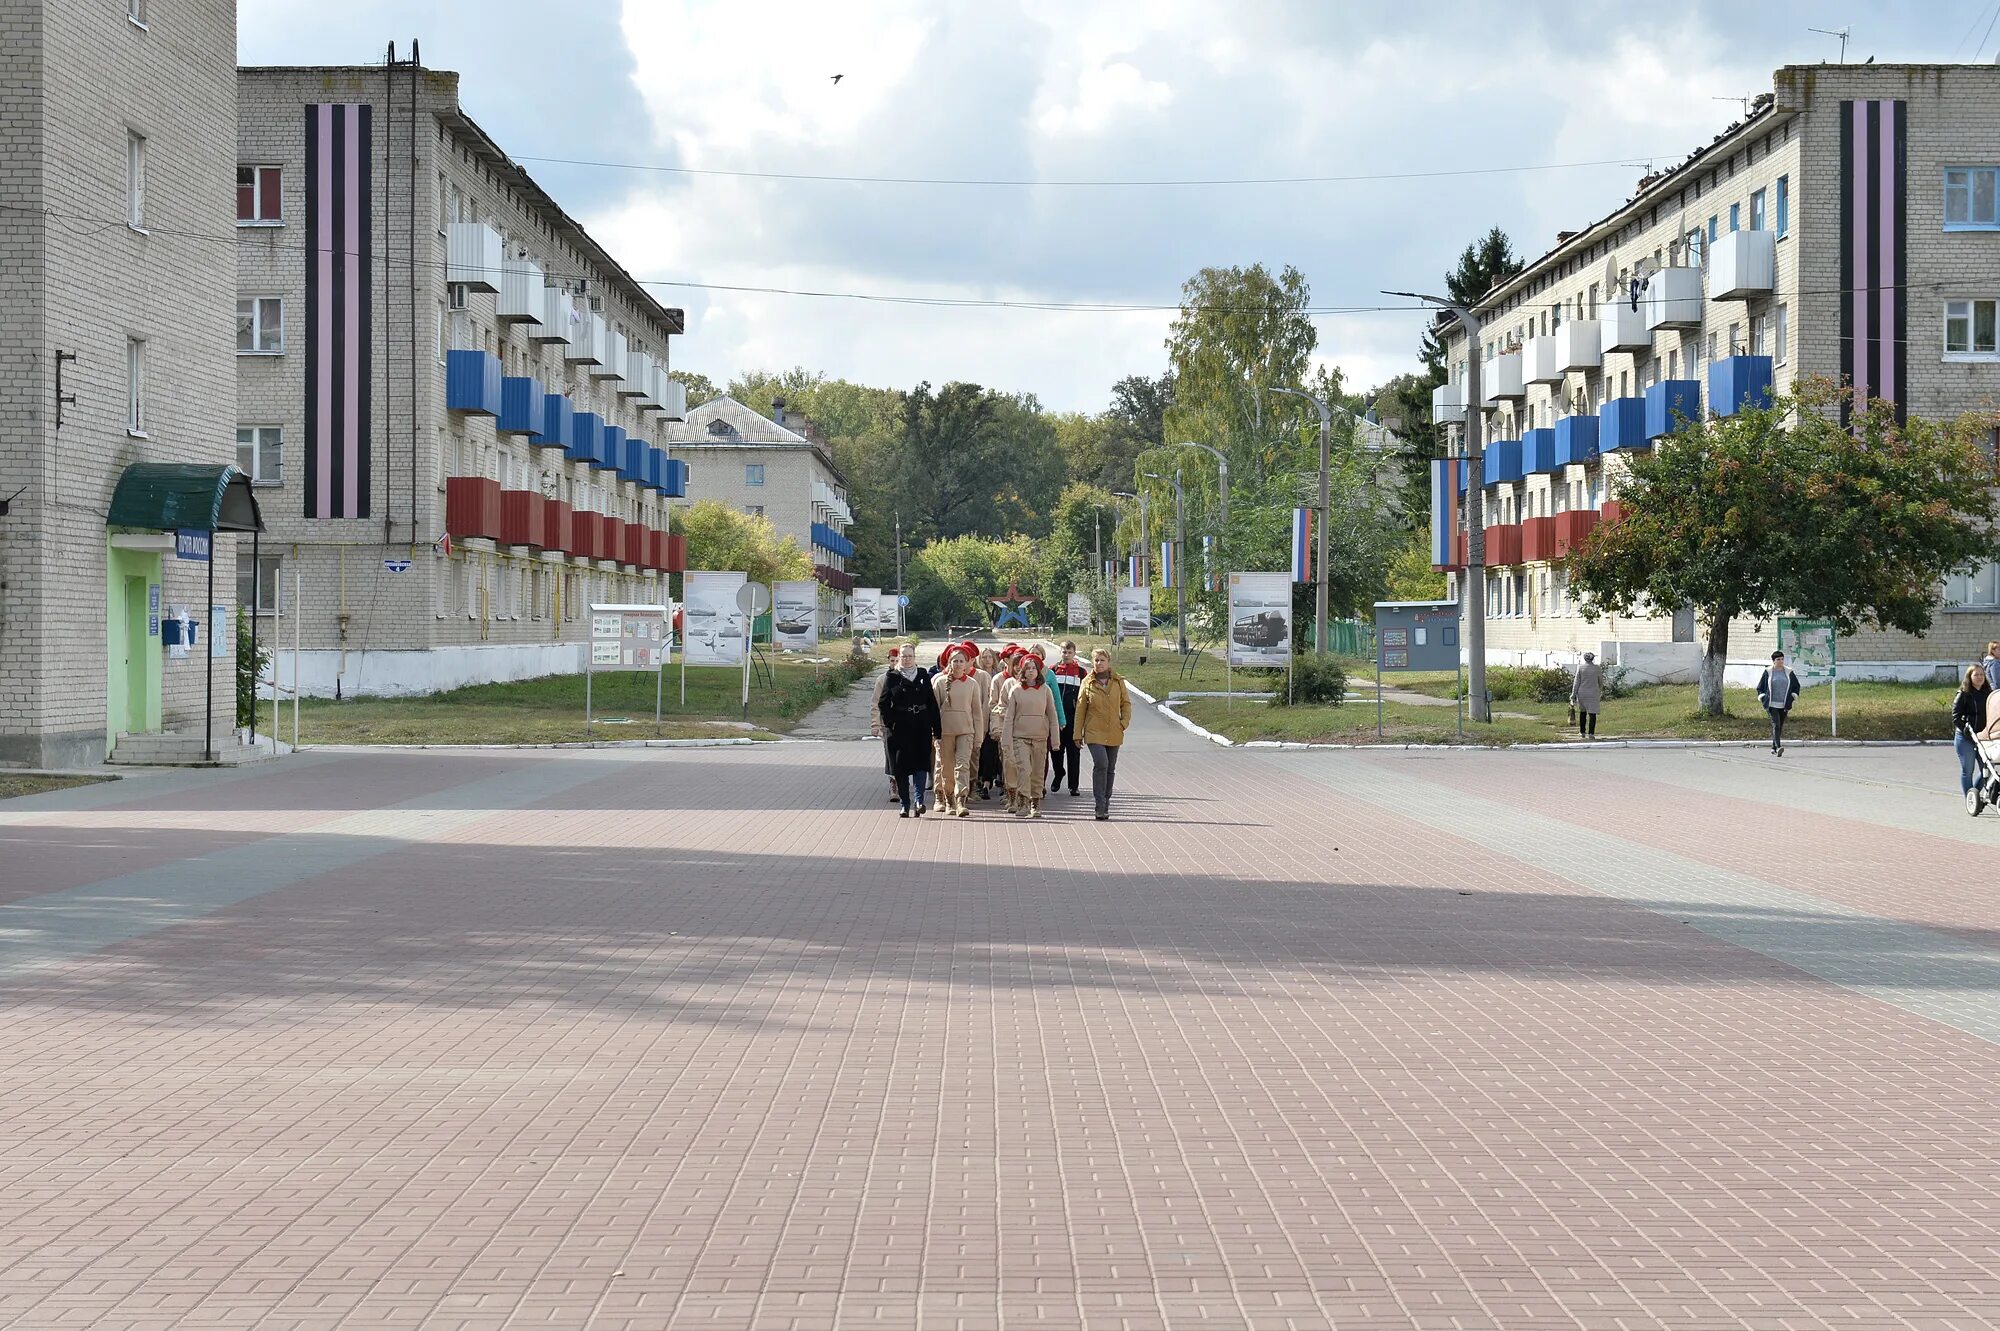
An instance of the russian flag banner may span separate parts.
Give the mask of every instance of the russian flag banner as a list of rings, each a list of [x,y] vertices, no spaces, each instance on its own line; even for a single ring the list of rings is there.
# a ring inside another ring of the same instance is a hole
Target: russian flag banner
[[[1135,588],[1142,585],[1140,577],[1140,562],[1137,555],[1128,556],[1128,585]]]
[[[1176,570],[1174,564],[1174,548],[1172,542],[1162,542],[1160,567],[1162,575],[1161,587],[1170,588],[1175,586]]]
[[[1313,510],[1308,507],[1299,507],[1294,510],[1292,537],[1292,581],[1297,584],[1312,581],[1311,552],[1313,524]]]

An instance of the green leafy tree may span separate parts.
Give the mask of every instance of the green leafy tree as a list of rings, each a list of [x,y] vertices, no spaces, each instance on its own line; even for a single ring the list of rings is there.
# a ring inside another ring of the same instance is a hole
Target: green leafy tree
[[[1689,424],[1664,440],[1652,454],[1633,454],[1630,473],[1615,495],[1623,516],[1598,527],[1566,563],[1586,615],[1651,613],[1691,604],[1706,626],[1698,694],[1703,714],[1721,715],[1731,620],[1768,621],[1781,613],[1831,620],[1843,634],[1869,625],[1921,635],[1930,627],[1939,585],[1948,574],[1994,556],[1992,467],[1979,442],[1996,418],[1973,414],[1949,423],[1915,420],[1900,426],[1888,405],[1870,401],[1845,428],[1838,418],[1844,395],[1825,380],[1813,380],[1770,406]]]
[[[1019,531],[1043,531],[1062,487],[1063,461],[1055,429],[1032,396],[1007,395],[963,382],[950,382],[935,390],[926,382],[903,396],[901,446],[894,460],[893,486],[908,544],[965,535],[1000,536]]]
[[[687,393],[688,403],[690,407],[706,403],[721,395],[712,381],[706,376],[699,373],[681,370],[670,370],[669,378],[685,386]]]
[[[676,514],[676,529],[687,538],[689,569],[746,572],[750,581],[766,583],[811,577],[811,561],[792,536],[780,537],[767,517],[746,514],[718,500],[703,500]]]
[[[911,556],[905,568],[905,589],[910,598],[910,622],[941,628],[951,624],[990,623],[994,620],[989,599],[1006,593],[1010,585],[1017,585],[1024,595],[1038,595],[1034,543],[1024,535],[1003,539],[971,535],[963,535],[930,542]]]
[[[1383,599],[1399,601],[1437,600],[1445,598],[1447,588],[1445,573],[1431,566],[1431,554],[1428,533],[1420,531],[1409,535],[1402,545],[1393,552],[1387,564]]]

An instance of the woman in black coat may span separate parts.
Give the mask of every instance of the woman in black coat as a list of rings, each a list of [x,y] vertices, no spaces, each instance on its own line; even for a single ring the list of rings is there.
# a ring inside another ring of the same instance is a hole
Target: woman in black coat
[[[888,674],[881,694],[880,709],[903,817],[920,816],[926,811],[933,764],[933,744],[941,733],[941,717],[928,674],[916,665],[913,653],[905,652],[903,668]]]

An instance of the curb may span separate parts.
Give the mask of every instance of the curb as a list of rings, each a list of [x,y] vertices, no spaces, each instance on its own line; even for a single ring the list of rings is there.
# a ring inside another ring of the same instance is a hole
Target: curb
[[[664,748],[700,748],[741,746],[771,742],[747,737],[698,738],[506,744],[318,744],[306,746],[306,751],[359,753],[390,751],[500,751],[523,750],[602,750]]]

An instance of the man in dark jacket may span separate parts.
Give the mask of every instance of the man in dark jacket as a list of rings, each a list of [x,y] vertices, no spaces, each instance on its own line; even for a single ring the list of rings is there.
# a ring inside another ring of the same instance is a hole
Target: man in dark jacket
[[[1772,722],[1771,752],[1776,756],[1783,755],[1783,731],[1788,714],[1800,691],[1799,677],[1787,668],[1784,652],[1775,650],[1771,655],[1771,664],[1760,676],[1757,686],[1757,694]]]
[[[1060,695],[1063,724],[1060,731],[1059,746],[1053,757],[1054,777],[1049,788],[1052,793],[1059,788],[1066,772],[1071,797],[1078,795],[1080,776],[1079,749],[1075,734],[1074,723],[1079,691],[1086,672],[1077,655],[1076,642],[1067,639],[1061,646],[1061,660],[1048,670],[1048,681]]]

